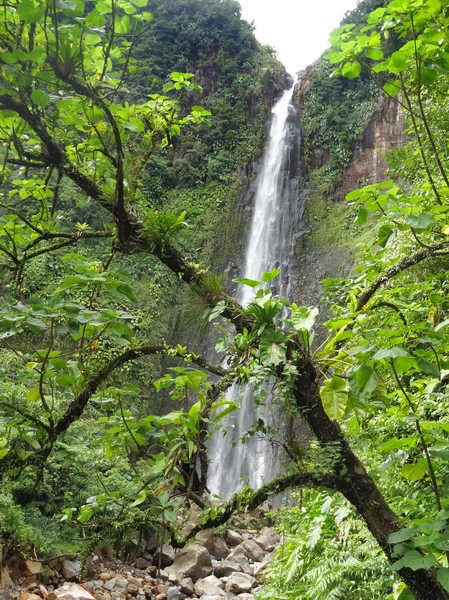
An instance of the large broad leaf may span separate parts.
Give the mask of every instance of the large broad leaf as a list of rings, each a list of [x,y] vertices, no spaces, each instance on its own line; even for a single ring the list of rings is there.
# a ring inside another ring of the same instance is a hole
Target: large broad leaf
[[[401,472],[409,481],[414,482],[419,480],[423,478],[427,471],[428,465],[424,459],[420,459],[413,463],[406,464],[402,466]]]
[[[314,324],[317,316],[319,312],[318,308],[314,307],[300,307],[292,311],[291,320],[293,326],[297,331],[301,330],[305,330],[310,331]]]
[[[31,98],[34,103],[38,106],[43,108],[47,106],[48,105],[50,101],[50,97],[43,91],[38,89],[34,89],[31,93]]]
[[[409,436],[399,439],[394,437],[382,445],[379,449],[380,452],[387,452],[396,449],[404,447],[412,447],[418,440],[417,436]]]
[[[254,288],[259,286],[261,282],[259,281],[253,280],[246,278],[236,278],[232,280],[234,283],[238,283],[244,285]]]
[[[360,62],[356,61],[357,62],[349,62],[344,64],[342,68],[342,75],[347,78],[349,79],[353,79],[359,76],[361,72],[361,66]]]
[[[269,272],[267,272],[263,273],[262,277],[264,282],[268,282],[274,279],[279,275],[280,271],[280,269],[279,268],[275,268],[275,269]]]
[[[360,396],[364,399],[366,399],[370,397],[376,388],[379,381],[379,375],[375,370],[368,366],[364,365],[357,370],[354,377],[355,381],[360,392]]]
[[[437,572],[437,577],[439,582],[445,590],[449,592],[449,568],[439,568]]]
[[[419,232],[419,231],[423,231],[429,229],[429,227],[433,225],[435,221],[433,215],[421,214],[414,216],[408,216],[406,219],[406,223],[415,230]]]
[[[405,541],[409,539],[419,530],[418,526],[413,528],[404,528],[392,534],[388,538],[388,542],[391,544],[396,544]]]
[[[393,233],[393,229],[389,226],[388,225],[384,225],[382,226],[381,226],[378,232],[378,243],[382,248],[385,247],[390,237]]]
[[[341,378],[336,376],[331,379],[325,380],[323,385],[320,390],[320,396],[327,414],[332,419],[337,419],[341,418],[345,411],[348,399],[348,392],[346,389],[346,382]]]
[[[392,566],[393,569],[398,570],[404,567],[407,567],[415,571],[421,569],[427,569],[433,567],[437,562],[436,557],[432,554],[428,554],[424,555],[420,554],[417,550],[410,550],[399,560],[395,562]]]
[[[283,361],[286,355],[286,336],[282,332],[267,328],[264,332],[260,339],[260,343],[259,347],[260,351],[260,357],[263,364],[268,365],[278,365]]]
[[[393,347],[391,348],[387,348],[381,349],[376,352],[373,357],[376,360],[381,360],[387,358],[396,358],[402,356],[408,356],[409,353],[405,350],[401,348],[397,347]]]

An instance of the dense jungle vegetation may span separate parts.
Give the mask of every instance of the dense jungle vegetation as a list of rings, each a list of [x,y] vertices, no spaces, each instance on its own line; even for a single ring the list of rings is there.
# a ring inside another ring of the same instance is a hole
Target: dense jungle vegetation
[[[313,331],[319,310],[275,297],[269,287],[280,271],[265,273],[261,282],[236,279],[236,284],[254,287],[254,301],[244,308],[230,295],[220,271],[236,255],[245,224],[237,212],[239,192],[251,176],[251,164],[260,154],[271,101],[285,86],[285,74],[270,48],[260,47],[233,0],[107,0],[85,3],[81,0],[1,0],[0,45],[1,230],[2,306],[0,312],[1,371],[0,398],[0,533],[4,554],[34,549],[43,558],[70,551],[88,555],[100,546],[125,552],[139,544],[145,528],[180,547],[204,528],[221,527],[235,512],[247,510],[288,489],[299,490],[297,507],[283,509],[276,517],[283,538],[259,598],[447,599],[449,595],[449,439],[448,399],[449,353],[447,290],[449,220],[448,138],[449,0],[394,0],[389,3],[365,2],[331,34],[332,48],[320,61],[315,72],[328,83],[305,106],[305,140],[330,151],[332,173],[311,176],[328,196],[335,188],[339,168],[349,160],[348,144],[362,132],[377,92],[397,98],[406,115],[411,141],[389,157],[391,180],[353,190],[346,200],[357,209],[356,226],[373,223],[373,236],[362,248],[351,277],[327,282],[327,299],[335,316],[326,323],[329,338],[317,349]],[[260,389],[265,379],[273,377],[282,414],[307,421],[314,438],[307,444],[257,423],[252,428],[286,448],[285,471],[256,491],[246,488],[226,503],[211,503],[207,496],[207,441],[228,413],[240,408],[223,395],[234,382]],[[191,313],[191,330],[210,330],[222,362],[213,363],[183,341],[176,326],[180,311]],[[203,511],[192,529],[186,531],[179,519],[193,502]],[[323,115],[332,125],[326,133],[316,111],[328,96],[336,109]],[[356,103],[362,113],[346,114]]]

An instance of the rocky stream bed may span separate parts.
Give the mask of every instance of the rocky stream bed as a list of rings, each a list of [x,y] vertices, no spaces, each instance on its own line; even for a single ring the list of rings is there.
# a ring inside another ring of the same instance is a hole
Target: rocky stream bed
[[[241,600],[253,600],[262,572],[269,562],[272,552],[281,539],[271,527],[265,527],[258,531],[236,531],[229,528],[221,538],[210,531],[201,532],[193,543],[177,551],[167,544],[155,549],[153,553],[146,552],[128,564],[108,561],[99,555],[93,556],[87,563],[87,577],[78,581],[81,563],[78,559],[63,557],[55,559],[45,566],[42,562],[17,558],[6,565],[3,571],[3,587],[0,591],[0,600],[181,600],[185,599],[226,600],[237,598]]]

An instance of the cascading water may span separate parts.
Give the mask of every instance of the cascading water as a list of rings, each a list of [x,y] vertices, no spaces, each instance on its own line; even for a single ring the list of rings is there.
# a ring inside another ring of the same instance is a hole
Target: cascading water
[[[300,134],[298,116],[291,100],[296,81],[282,96],[272,109],[272,119],[268,142],[256,183],[256,190],[252,220],[246,255],[246,262],[243,276],[251,279],[260,280],[264,272],[280,266],[281,274],[270,286],[275,293],[288,298],[290,289],[290,274],[289,265],[294,249],[300,219],[298,198],[299,180],[299,156]],[[269,402],[263,407],[256,407],[249,386],[244,390],[235,385],[229,392],[228,399],[238,399],[242,408],[229,417],[224,425],[226,436],[220,432],[215,435],[209,446],[210,465],[208,486],[211,493],[226,499],[247,481],[251,487],[257,488],[272,477],[279,468],[279,457],[267,440],[259,438],[248,439],[244,445],[241,441],[242,436],[258,418],[262,418],[268,425],[273,423]],[[246,306],[253,298],[253,289],[243,285],[238,300]]]

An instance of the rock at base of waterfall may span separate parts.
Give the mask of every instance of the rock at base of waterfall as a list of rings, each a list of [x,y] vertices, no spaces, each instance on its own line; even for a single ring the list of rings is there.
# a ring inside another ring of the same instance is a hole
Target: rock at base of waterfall
[[[204,579],[199,579],[194,585],[194,591],[197,596],[201,597],[205,595],[218,596],[222,598],[225,596],[225,592],[221,587],[217,587],[214,583],[207,581]]]
[[[81,567],[81,562],[77,560],[64,560],[62,563],[62,574],[64,578],[68,581],[72,581],[76,579],[79,571]]]
[[[255,538],[256,543],[260,546],[263,551],[268,552],[272,552],[280,541],[280,537],[273,529],[268,527],[264,527],[261,531],[259,536]]]
[[[81,586],[77,584],[73,583],[65,583],[62,587],[58,588],[54,593],[56,596],[57,600],[94,600],[94,597],[86,590]]]
[[[215,566],[214,572],[217,577],[227,577],[235,572],[242,572],[243,570],[242,566],[238,562],[226,560],[219,563]]]
[[[167,593],[167,600],[180,600],[181,593],[180,590],[175,587],[171,588],[170,588]]]
[[[233,548],[237,546],[243,542],[243,538],[240,533],[237,532],[229,529],[226,533],[225,537],[225,541],[228,546]]]
[[[145,570],[148,568],[152,566],[152,562],[142,557],[138,557],[140,558],[137,558],[135,566],[137,567],[135,568],[141,570]]]
[[[185,578],[181,580],[179,585],[180,585],[181,592],[188,596],[192,596],[194,593],[194,587],[193,580],[190,578]]]
[[[249,575],[245,573],[234,573],[230,575],[226,584],[226,589],[230,592],[238,594],[242,593],[246,593],[250,591],[257,583],[256,579]]]
[[[159,556],[161,563],[161,567],[164,568],[172,565],[175,557],[174,551],[173,547],[167,544],[164,544],[161,549],[160,547],[155,551],[153,560],[153,564],[157,566],[159,565]]]
[[[212,584],[221,589],[224,589],[225,586],[223,582],[218,577],[214,575],[211,575],[204,578],[203,581]]]
[[[41,600],[40,596],[36,594],[28,592],[22,592],[20,596],[20,600]]]
[[[212,573],[213,569],[210,554],[206,548],[197,544],[191,544],[176,553],[173,564],[174,569],[183,577],[191,577],[194,583],[199,579],[206,577]]]
[[[230,551],[226,544],[222,538],[213,534],[212,530],[207,530],[202,532],[201,532],[196,536],[201,545],[203,545],[209,552],[212,556],[218,560],[223,560],[229,555]]]
[[[244,553],[249,560],[253,562],[262,562],[265,557],[265,553],[257,543],[252,539],[244,540],[240,546],[243,547]],[[233,550],[236,551],[239,546]]]

